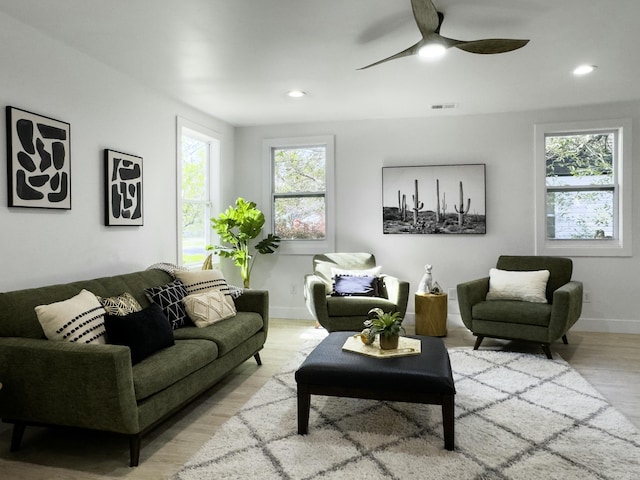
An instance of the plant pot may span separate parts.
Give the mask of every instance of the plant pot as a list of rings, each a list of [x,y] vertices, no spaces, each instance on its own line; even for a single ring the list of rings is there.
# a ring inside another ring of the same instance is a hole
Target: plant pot
[[[380,334],[379,338],[380,342],[380,348],[385,350],[398,349],[399,335],[395,335],[387,336]]]

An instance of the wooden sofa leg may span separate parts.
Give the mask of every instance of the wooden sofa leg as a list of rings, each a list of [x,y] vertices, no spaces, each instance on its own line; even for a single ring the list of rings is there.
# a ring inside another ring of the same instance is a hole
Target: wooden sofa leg
[[[485,337],[481,335],[478,335],[475,342],[473,349],[477,351],[482,342]]]
[[[254,359],[256,360],[258,366],[261,366],[262,364],[262,362],[259,353],[257,353],[254,355]]]
[[[134,434],[129,436],[130,446],[130,467],[134,467],[138,466],[139,462],[140,451],[141,443],[141,434]]]
[[[562,336],[562,340],[565,345],[569,344],[568,343],[568,340],[566,334]]]
[[[552,355],[550,349],[549,344],[542,344],[541,347],[545,354],[548,359],[552,359]]]
[[[10,449],[11,453],[19,450],[23,437],[25,431],[26,425],[24,422],[15,422],[13,428],[12,433],[12,437]]]

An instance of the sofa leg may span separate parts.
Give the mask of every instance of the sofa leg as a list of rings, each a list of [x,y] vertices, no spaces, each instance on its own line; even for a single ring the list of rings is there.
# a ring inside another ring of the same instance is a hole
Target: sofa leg
[[[134,434],[129,436],[130,448],[130,467],[134,467],[138,466],[139,462],[140,451],[141,443],[141,434]]]
[[[12,437],[10,449],[11,453],[19,450],[23,437],[25,431],[26,425],[24,422],[15,422],[13,428],[12,433]]]
[[[482,342],[485,337],[481,335],[478,335],[475,342],[473,349],[477,351]]]
[[[552,359],[552,355],[550,349],[549,344],[542,344],[541,347],[545,354],[548,359]]]
[[[568,343],[568,340],[566,334],[562,336],[562,340],[565,345],[569,344]]]
[[[258,366],[261,366],[262,364],[262,362],[259,353],[257,353],[254,355],[254,359],[256,360]]]

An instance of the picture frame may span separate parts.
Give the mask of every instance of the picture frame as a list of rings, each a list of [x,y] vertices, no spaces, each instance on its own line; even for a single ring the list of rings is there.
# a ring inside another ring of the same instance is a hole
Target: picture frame
[[[114,150],[105,149],[104,154],[105,188],[105,226],[140,226],[144,225],[143,206],[143,158]]]
[[[383,205],[383,234],[486,234],[486,164],[461,164],[459,165],[435,165],[382,167]]]
[[[62,121],[11,106],[6,106],[8,207],[20,207],[71,210],[71,171],[70,124]]]

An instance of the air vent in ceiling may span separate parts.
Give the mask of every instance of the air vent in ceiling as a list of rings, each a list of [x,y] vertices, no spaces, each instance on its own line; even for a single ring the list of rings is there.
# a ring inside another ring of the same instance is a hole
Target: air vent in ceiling
[[[458,106],[454,103],[446,103],[442,104],[435,104],[431,105],[431,109],[434,110],[454,109]]]

